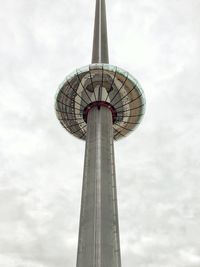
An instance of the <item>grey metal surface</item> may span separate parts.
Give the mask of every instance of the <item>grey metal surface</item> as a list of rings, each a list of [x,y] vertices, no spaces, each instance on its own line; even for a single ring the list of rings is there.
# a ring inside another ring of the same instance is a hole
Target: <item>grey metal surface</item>
[[[106,15],[106,9],[105,0],[96,0],[96,5],[95,20],[94,31],[93,44],[93,48],[92,63],[109,63],[108,48],[107,28]]]
[[[82,195],[80,223],[78,252],[77,259],[77,267],[121,267],[119,235],[118,221],[117,202],[115,171],[114,158],[113,137],[112,116],[111,112],[105,107],[98,108],[94,107],[88,114],[87,132],[85,156],[84,171]]]

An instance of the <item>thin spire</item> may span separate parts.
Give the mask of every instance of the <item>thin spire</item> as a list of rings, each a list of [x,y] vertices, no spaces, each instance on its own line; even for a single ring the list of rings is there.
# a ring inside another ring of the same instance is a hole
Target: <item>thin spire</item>
[[[95,21],[94,29],[93,48],[92,63],[109,63],[108,49],[107,30],[106,13],[106,9],[105,0],[96,0],[96,4]]]

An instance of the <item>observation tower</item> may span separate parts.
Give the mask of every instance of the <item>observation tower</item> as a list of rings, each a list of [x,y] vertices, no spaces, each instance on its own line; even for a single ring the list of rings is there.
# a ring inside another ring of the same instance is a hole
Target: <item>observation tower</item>
[[[81,207],[77,261],[77,267],[120,267],[121,263],[119,233],[115,167],[114,154],[114,146],[113,141],[124,137],[133,131],[139,124],[144,114],[145,98],[141,87],[137,80],[126,71],[120,68],[109,64],[107,33],[106,13],[105,0],[96,0],[96,7],[93,46],[92,63],[75,71],[66,78],[60,87],[57,95],[55,107],[57,116],[60,122],[67,131],[77,137],[86,141]]]

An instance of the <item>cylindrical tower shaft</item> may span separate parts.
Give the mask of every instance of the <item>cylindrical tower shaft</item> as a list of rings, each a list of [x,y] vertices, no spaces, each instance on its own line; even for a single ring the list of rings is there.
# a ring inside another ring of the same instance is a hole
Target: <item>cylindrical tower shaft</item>
[[[96,0],[96,5],[95,20],[94,31],[93,44],[93,48],[92,63],[109,63],[108,48],[107,30],[106,13],[106,9],[105,0]]]
[[[114,157],[113,138],[112,116],[111,111],[106,107],[95,107],[89,111],[87,121],[87,134],[85,156],[84,171],[82,195],[78,250],[77,261],[77,267],[120,267],[121,265],[118,220],[116,185]]]
[[[113,124],[111,111],[106,107],[102,106],[98,107],[96,106],[89,111],[87,118],[87,131],[84,170],[81,207],[79,238],[77,261],[77,267],[121,267],[120,249],[118,219],[115,168],[114,158],[113,135]],[[109,63],[108,50],[106,13],[105,0],[96,0],[96,7],[94,33],[92,63]]]

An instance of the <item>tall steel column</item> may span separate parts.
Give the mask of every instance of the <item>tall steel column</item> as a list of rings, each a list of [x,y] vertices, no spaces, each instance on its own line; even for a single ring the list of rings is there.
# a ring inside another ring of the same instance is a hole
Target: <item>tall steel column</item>
[[[145,102],[142,89],[137,80],[127,72],[117,67],[109,65],[107,33],[105,0],[96,0],[96,6],[92,60],[92,64],[83,68],[78,69],[66,78],[64,82],[60,87],[57,95],[55,107],[58,119],[65,129],[75,136],[86,141],[85,157],[83,181],[81,207],[77,261],[77,267],[121,267],[117,201],[115,169],[113,139],[117,140],[124,137],[129,133],[133,131],[140,122],[143,115]]]
[[[119,240],[118,218],[115,173],[113,142],[112,113],[105,107],[100,107],[100,109],[95,107],[88,113],[87,132],[85,158],[81,210],[79,240],[77,263],[77,267],[121,267]]]
[[[95,106],[89,111],[87,118],[87,129],[83,185],[82,194],[81,211],[79,237],[77,263],[77,267],[121,267],[119,237],[118,220],[116,186],[115,171],[113,139],[113,121],[111,111],[106,107],[100,105],[99,107]],[[108,63],[108,47],[107,36],[106,13],[105,0],[96,0],[96,7],[94,33],[93,48],[92,63]],[[99,102],[102,98],[102,88],[100,84],[98,96]]]

